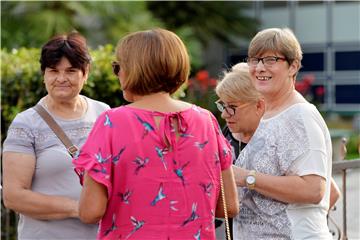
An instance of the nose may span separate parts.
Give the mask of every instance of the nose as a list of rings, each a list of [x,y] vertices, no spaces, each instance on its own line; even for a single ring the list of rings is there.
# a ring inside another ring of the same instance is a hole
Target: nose
[[[67,80],[67,77],[65,72],[60,72],[57,74],[56,81],[61,82],[63,82]]]
[[[256,71],[263,71],[265,68],[265,66],[263,62],[263,59],[261,59],[256,66]]]
[[[227,112],[225,109],[221,114],[221,118],[226,119],[231,117]]]

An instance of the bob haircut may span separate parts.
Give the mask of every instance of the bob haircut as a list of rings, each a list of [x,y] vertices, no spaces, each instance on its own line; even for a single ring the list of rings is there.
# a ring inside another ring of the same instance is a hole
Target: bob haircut
[[[68,34],[58,35],[52,38],[42,47],[40,61],[41,66],[41,70],[44,75],[45,68],[49,67],[53,68],[59,63],[62,57],[65,57],[70,63],[72,67],[82,70],[84,75],[91,60],[91,58],[87,47],[86,40],[83,36],[76,32],[72,32]]]
[[[239,63],[234,65],[229,72],[224,72],[224,76],[220,82],[217,85],[215,90],[217,95],[222,99],[228,102],[233,102],[237,101],[245,103],[255,103],[262,98],[262,95],[258,92],[253,84],[249,74],[249,68],[247,63]]]
[[[272,51],[276,53],[281,53],[286,59],[289,64],[293,64],[293,61],[297,60],[299,64],[299,68],[301,67],[302,53],[301,47],[297,39],[293,33],[289,28],[282,28],[284,29],[276,28],[270,28],[261,31],[257,33],[250,43],[248,51],[248,57],[256,57],[263,54],[267,51]]]
[[[135,32],[124,37],[118,44],[116,52],[116,56],[121,68],[125,74],[122,89],[129,91],[134,94],[142,96],[163,91],[171,94],[175,92],[182,84],[188,80],[190,69],[190,62],[186,47],[179,37],[174,33],[164,29],[153,29],[151,30]]]

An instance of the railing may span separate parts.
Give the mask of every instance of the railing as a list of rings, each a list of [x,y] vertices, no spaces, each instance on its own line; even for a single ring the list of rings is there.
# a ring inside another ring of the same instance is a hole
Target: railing
[[[342,178],[342,194],[343,202],[342,200],[343,205],[342,206],[342,215],[343,223],[341,232],[339,234],[339,239],[345,240],[348,239],[347,234],[347,182],[347,170],[351,169],[360,168],[360,159],[356,159],[354,160],[345,160],[337,161],[333,162],[333,174],[335,173],[339,173],[340,171]],[[336,223],[335,226],[337,227]]]

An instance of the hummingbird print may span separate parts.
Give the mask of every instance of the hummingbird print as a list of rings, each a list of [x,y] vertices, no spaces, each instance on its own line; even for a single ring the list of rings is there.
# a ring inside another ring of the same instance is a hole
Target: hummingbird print
[[[119,160],[119,159],[121,155],[124,151],[126,147],[125,146],[121,149],[120,149],[119,153],[112,158],[112,162],[116,165]]]
[[[220,164],[220,161],[219,154],[217,153],[214,154],[215,160],[215,165]]]
[[[183,185],[185,185],[185,181],[183,173],[184,169],[190,162],[189,160],[188,162],[187,162],[181,166],[177,168],[176,168],[173,170],[175,174],[179,177],[182,182]],[[173,162],[176,167],[177,165],[177,161],[176,163],[175,159],[173,159]]]
[[[224,157],[228,157],[226,156],[230,153],[229,152],[227,148],[223,148],[223,153]]]
[[[158,202],[163,199],[167,197],[166,196],[163,192],[163,183],[161,183],[159,189],[158,193],[154,200],[150,203],[151,206],[155,206],[157,202]]]
[[[129,204],[129,199],[132,193],[132,191],[128,190],[126,192],[122,193],[118,193],[118,196],[122,199],[120,200],[126,204]]]
[[[148,157],[144,159],[143,159],[140,157],[135,157],[137,158],[133,161],[137,166],[135,170],[135,174],[137,175],[138,174],[140,169],[145,167],[148,162],[149,162],[149,158]]]
[[[205,184],[206,183],[201,183],[199,184],[202,188],[205,194],[207,194],[210,198],[211,196],[211,191],[213,187],[213,183],[209,182],[211,183]]]
[[[167,165],[164,158],[164,155],[168,153],[168,149],[169,148],[165,147],[162,149],[156,146],[155,149],[157,154],[164,166],[165,170],[167,170]]]
[[[145,222],[144,221],[140,221],[136,220],[132,215],[131,217],[131,221],[134,226],[134,229],[127,235],[126,239],[128,239],[131,235],[137,231],[143,226]]]
[[[111,123],[113,122],[111,122],[109,117],[108,114],[105,114],[105,117],[104,126],[109,126],[111,129],[113,124]]]
[[[193,144],[201,150],[203,150],[206,145],[208,142],[208,140],[205,141],[201,143],[202,142],[195,142],[195,144]]]
[[[192,207],[192,211],[190,216],[183,222],[181,226],[184,226],[190,222],[194,221],[199,218],[199,215],[196,214],[197,203],[193,203]]]
[[[184,138],[195,137],[193,135],[185,133],[180,133],[180,137]]]
[[[149,132],[154,131],[154,129],[151,124],[147,122],[142,119],[136,114],[135,115],[138,121],[142,124],[144,128],[144,132],[142,138],[144,138]]]
[[[178,201],[173,200],[171,201],[170,202],[170,209],[174,211],[178,211],[178,210],[175,206],[176,203],[177,205]]]
[[[108,229],[105,231],[104,236],[106,236],[111,232],[117,229],[117,226],[115,225],[116,221],[116,217],[114,213],[113,215],[112,220],[112,226]]]
[[[97,154],[95,154],[95,157],[98,163],[99,162],[101,164],[106,163],[111,157],[111,155],[107,156],[109,157],[104,158],[101,153],[101,149],[99,147],[99,150]]]
[[[200,234],[201,236],[201,228],[202,228],[201,224],[199,229],[194,236],[195,240],[200,240],[201,238]]]
[[[214,225],[215,219],[215,214],[213,209],[211,209],[211,218],[210,222],[205,229],[206,231],[210,231],[211,229]]]
[[[97,173],[107,174],[105,173],[107,173],[106,169],[102,166],[101,167],[100,165],[101,169],[92,168],[94,169],[91,170]]]

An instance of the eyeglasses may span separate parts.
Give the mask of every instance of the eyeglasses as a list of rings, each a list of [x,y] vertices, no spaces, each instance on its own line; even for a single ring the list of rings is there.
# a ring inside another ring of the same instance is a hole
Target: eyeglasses
[[[256,67],[260,61],[262,62],[265,67],[270,67],[277,63],[280,60],[287,61],[287,59],[282,57],[272,56],[268,56],[261,58],[253,57],[249,57],[245,59],[249,67]]]
[[[221,113],[225,111],[230,116],[234,116],[237,108],[242,108],[249,105],[251,103],[245,103],[242,105],[237,106],[235,105],[227,105],[226,107],[226,104],[220,100],[217,100],[215,103],[218,109]]]
[[[118,76],[120,69],[120,64],[118,62],[114,61],[113,60],[112,65],[113,73],[117,76]]]

